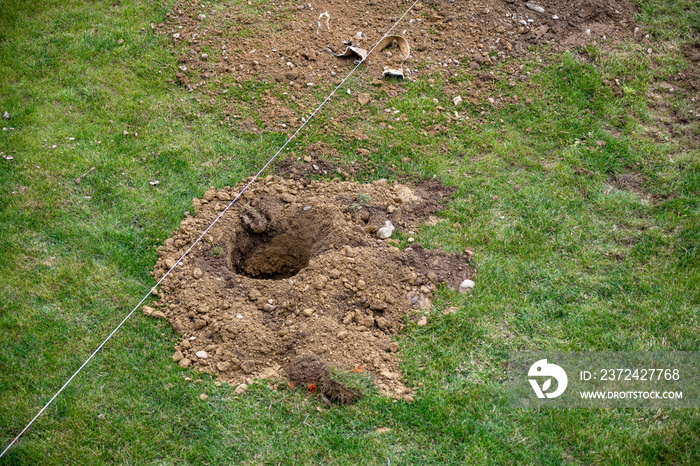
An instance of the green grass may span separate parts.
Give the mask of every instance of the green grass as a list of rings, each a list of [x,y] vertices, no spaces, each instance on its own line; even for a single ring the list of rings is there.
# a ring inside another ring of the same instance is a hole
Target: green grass
[[[420,387],[412,405],[371,395],[348,407],[324,407],[318,397],[257,384],[239,398],[227,384],[217,386],[209,376],[181,370],[169,359],[176,339],[168,324],[136,314],[0,462],[7,464],[121,463],[130,464],[269,464],[504,463],[697,464],[700,460],[698,410],[512,410],[505,395],[507,352],[513,350],[698,350],[700,339],[700,157],[697,120],[664,126],[665,111],[650,104],[647,88],[689,67],[680,47],[698,39],[698,7],[694,1],[641,2],[640,21],[660,49],[650,57],[644,44],[624,43],[612,51],[590,46],[576,52],[552,55],[535,49],[522,63],[531,83],[497,81],[493,95],[508,99],[493,108],[485,99],[456,109],[470,120],[449,121],[454,109],[440,75],[400,85],[407,92],[389,99],[362,69],[347,83],[354,93],[371,92],[373,100],[362,117],[356,100],[342,91],[288,150],[301,154],[316,141],[326,142],[347,163],[362,164],[359,180],[438,177],[457,191],[441,217],[446,221],[416,231],[417,243],[456,252],[472,247],[478,269],[475,290],[467,296],[440,289],[428,327],[410,326],[399,338],[406,384]],[[226,102],[205,103],[173,82],[177,63],[165,38],[153,35],[148,24],[162,22],[170,3],[69,1],[42,3],[13,2],[0,8],[0,111],[11,113],[0,136],[0,152],[14,158],[0,161],[0,439],[13,438],[152,285],[155,250],[177,227],[192,199],[211,186],[233,185],[256,171],[285,140],[278,132],[249,136],[219,123]],[[252,82],[232,91],[254,116],[253,97],[278,85]],[[615,181],[624,174],[641,180],[637,190],[622,189]],[[666,96],[669,107],[687,111],[691,103],[679,95]],[[370,137],[364,142],[342,136],[357,128]],[[448,128],[434,136],[423,131],[434,123]],[[474,78],[465,71],[451,83],[464,85]],[[368,161],[356,154],[359,147],[373,150]],[[451,305],[460,310],[445,317],[439,311]],[[376,427],[392,428],[378,435]]]

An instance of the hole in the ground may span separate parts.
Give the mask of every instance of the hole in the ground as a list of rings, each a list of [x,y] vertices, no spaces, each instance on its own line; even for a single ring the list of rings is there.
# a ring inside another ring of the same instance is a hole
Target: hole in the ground
[[[270,279],[277,280],[292,277],[308,265],[312,252],[312,245],[300,238],[286,233],[273,237],[246,254],[239,263],[237,273],[257,279]]]
[[[300,210],[285,218],[270,220],[264,215],[251,216],[249,210],[242,213],[244,228],[233,233],[229,245],[229,265],[235,273],[257,279],[279,280],[294,276],[309,265],[311,259],[326,248],[328,233],[331,229],[332,221],[324,211],[310,212]]]

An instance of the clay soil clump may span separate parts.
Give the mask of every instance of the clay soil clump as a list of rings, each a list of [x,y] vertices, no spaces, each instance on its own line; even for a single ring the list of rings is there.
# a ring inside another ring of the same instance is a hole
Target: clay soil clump
[[[182,367],[193,366],[231,383],[249,382],[253,379],[298,375],[300,361],[307,365],[320,360],[328,367],[370,374],[381,393],[407,397],[410,391],[402,384],[399,366],[399,345],[395,338],[409,320],[416,320],[430,310],[432,292],[441,285],[456,289],[463,280],[474,276],[466,255],[425,249],[415,244],[400,250],[395,239],[377,240],[377,232],[389,222],[396,227],[393,237],[420,227],[419,221],[437,210],[452,191],[437,181],[426,182],[415,188],[382,180],[367,185],[353,182],[315,182],[270,176],[253,184],[161,284],[160,299],[148,312],[167,319],[182,337],[172,357]],[[195,214],[184,219],[175,235],[164,242],[153,275],[159,280],[241,189],[242,185],[233,188],[209,189],[201,199],[193,199]],[[338,401],[352,400],[357,395],[335,386]]]

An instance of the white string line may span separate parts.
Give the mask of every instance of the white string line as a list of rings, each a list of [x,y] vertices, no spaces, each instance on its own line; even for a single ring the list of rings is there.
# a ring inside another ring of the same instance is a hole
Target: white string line
[[[180,257],[174,265],[168,270],[119,324],[93,352],[25,427],[0,454],[0,459],[9,450],[70,383],[92,359],[154,291],[161,283],[181,262],[185,257],[251,185],[287,146],[317,113],[345,83],[361,64],[365,61],[381,42],[413,8],[419,0],[415,0],[402,16],[391,26],[384,35],[370,50],[365,57],[357,61],[354,68],[347,75],[333,90],[292,135],[255,175],[216,218]]]

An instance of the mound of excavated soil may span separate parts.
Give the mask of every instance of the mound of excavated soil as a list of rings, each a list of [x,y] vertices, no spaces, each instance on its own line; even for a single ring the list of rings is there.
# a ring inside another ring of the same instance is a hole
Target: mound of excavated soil
[[[463,280],[474,275],[466,256],[414,246],[399,250],[391,239],[377,240],[378,230],[389,221],[400,231],[418,227],[417,219],[435,211],[452,190],[433,180],[414,188],[381,180],[370,184],[337,181],[325,183],[268,176],[265,180],[257,180],[162,283],[157,311],[146,307],[144,312],[167,318],[182,338],[172,358],[182,367],[195,366],[232,383],[296,372],[291,363],[298,357],[311,352],[341,369],[370,371],[382,393],[400,395],[409,393],[400,380],[398,343],[392,340],[409,318],[418,318],[430,305],[432,291],[441,284],[456,289]],[[232,188],[209,189],[202,198],[192,200],[197,213],[183,220],[177,233],[162,246],[153,275],[159,280],[244,185]]]

